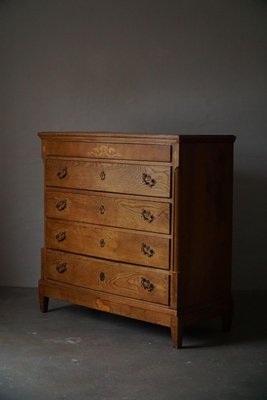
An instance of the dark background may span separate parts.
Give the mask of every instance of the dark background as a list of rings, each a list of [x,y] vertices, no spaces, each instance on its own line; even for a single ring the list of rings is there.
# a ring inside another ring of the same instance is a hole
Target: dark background
[[[0,0],[0,180],[1,187],[0,204],[1,217],[0,230],[1,261],[0,285],[23,286],[36,286],[40,271],[40,248],[43,243],[43,223],[42,164],[40,156],[40,143],[36,132],[49,130],[149,132],[168,133],[234,133],[237,137],[235,148],[233,270],[233,289],[267,289],[266,235],[267,203],[267,5],[266,0],[36,0]]]

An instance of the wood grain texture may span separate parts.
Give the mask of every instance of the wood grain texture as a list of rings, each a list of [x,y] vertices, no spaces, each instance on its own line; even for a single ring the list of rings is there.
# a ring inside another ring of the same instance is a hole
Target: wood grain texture
[[[49,297],[70,302],[77,304],[93,308],[104,312],[113,313],[131,318],[149,322],[164,326],[171,327],[171,320],[175,313],[166,306],[152,303],[135,299],[127,298],[123,296],[116,295],[103,292],[66,284],[60,282],[56,282],[45,280],[39,280],[39,289],[41,293],[45,293]]]
[[[78,142],[68,142],[52,141],[46,140],[44,143],[43,152],[44,156],[87,157],[101,159],[135,160],[142,161],[152,161],[171,162],[171,145],[145,144],[129,144],[125,147],[125,143],[112,143]]]
[[[45,180],[47,186],[70,188],[121,193],[126,193],[143,195],[161,197],[170,197],[170,168],[162,166],[151,166],[126,164],[106,163],[66,160],[48,158],[45,164]]]
[[[157,237],[152,234],[150,235],[146,234],[129,232],[126,230],[121,230],[114,228],[102,227],[94,225],[48,219],[46,220],[46,248],[62,250],[97,257],[136,264],[164,269],[169,269],[169,255],[170,239],[163,237]],[[148,247],[142,249],[144,244]],[[151,256],[150,250],[154,252]]]
[[[156,232],[170,234],[170,204],[164,203],[140,200],[133,200],[116,196],[109,197],[100,195],[64,192],[51,191],[47,190],[45,196],[46,212],[46,216],[52,218],[57,218],[71,221],[84,222],[95,224],[118,227],[133,229],[152,232]]]
[[[182,270],[182,284],[180,305],[184,311],[212,302],[216,303],[222,299],[228,300],[231,295],[231,259],[232,237],[232,197],[233,175],[233,151],[232,143],[193,143],[188,142],[182,146],[180,155],[181,167],[179,182],[180,187],[179,208],[179,264]]]
[[[75,285],[104,292],[118,294],[124,296],[167,305],[169,298],[169,276],[167,271],[158,270],[113,262],[105,260],[76,255],[64,252],[50,250],[46,250],[46,266],[44,274],[45,279],[49,279],[69,284],[75,283]]]

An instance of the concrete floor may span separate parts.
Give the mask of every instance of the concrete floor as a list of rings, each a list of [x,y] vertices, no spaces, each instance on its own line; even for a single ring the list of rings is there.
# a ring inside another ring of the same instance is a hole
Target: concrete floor
[[[267,399],[267,347],[266,294],[239,293],[235,295],[235,304],[234,325],[231,333],[222,333],[219,320],[209,321],[187,329],[184,336],[185,349],[177,350],[172,348],[169,329],[60,302],[54,300],[50,301],[50,312],[43,314],[39,312],[36,289],[16,288],[0,288],[0,400],[7,400],[143,400],[195,400],[210,399],[214,400],[243,399],[263,400]]]

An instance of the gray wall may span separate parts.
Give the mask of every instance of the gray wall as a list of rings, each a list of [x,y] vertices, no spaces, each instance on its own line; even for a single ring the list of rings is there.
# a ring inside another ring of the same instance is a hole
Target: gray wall
[[[89,0],[0,0],[0,99],[1,181],[1,252],[0,285],[36,286],[39,275],[40,251],[43,242],[42,163],[40,157],[40,142],[36,135],[39,130],[85,130],[199,133],[235,133],[237,137],[235,154],[234,253],[233,288],[238,289],[267,289],[266,235],[267,161],[266,117],[267,67],[266,53],[267,2],[263,0]]]

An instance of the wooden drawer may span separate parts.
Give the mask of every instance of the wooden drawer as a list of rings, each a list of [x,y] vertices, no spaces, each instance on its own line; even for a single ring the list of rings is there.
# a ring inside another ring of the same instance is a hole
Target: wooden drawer
[[[114,143],[97,143],[65,141],[53,141],[45,140],[43,146],[43,151],[46,157],[47,156],[80,157],[127,160],[149,161],[171,162],[171,146],[169,145],[150,144]]]
[[[108,259],[136,264],[146,265],[163,269],[169,269],[169,257],[170,239],[168,238],[145,234],[131,232],[121,229],[101,227],[94,225],[71,222],[57,220],[47,219],[46,226],[46,247],[61,250]]]
[[[169,297],[169,274],[165,271],[157,270],[125,264],[114,263],[109,261],[71,254],[58,251],[48,250],[46,252],[45,271],[44,269],[45,278],[65,283],[110,293],[167,305]]]
[[[170,231],[170,204],[166,203],[155,202],[140,200],[131,200],[127,198],[107,195],[97,195],[90,193],[85,194],[47,190],[45,196],[45,200],[46,216],[53,218],[104,225],[154,232],[164,233],[168,234]]]
[[[170,167],[166,166],[150,166],[130,164],[112,163],[104,163],[85,161],[54,159],[46,159],[45,166],[45,178],[47,186],[91,190],[152,196],[163,197],[170,197]]]

